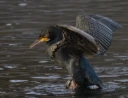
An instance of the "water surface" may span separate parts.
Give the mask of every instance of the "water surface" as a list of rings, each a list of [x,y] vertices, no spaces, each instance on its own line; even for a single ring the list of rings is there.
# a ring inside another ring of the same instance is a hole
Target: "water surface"
[[[75,19],[77,15],[85,13],[90,14],[98,14],[106,16],[111,18],[119,23],[123,26],[123,29],[116,32],[113,37],[113,42],[110,48],[105,56],[95,58],[90,60],[93,66],[97,73],[104,83],[105,87],[98,95],[88,94],[82,95],[83,97],[92,98],[128,98],[128,48],[128,12],[127,14],[128,6],[128,0],[67,0],[63,1],[53,0],[1,0],[0,3],[0,98],[39,98],[44,97],[48,98],[52,97],[53,98],[57,97],[60,98],[74,97],[78,97],[80,96],[75,96],[73,92],[66,89],[64,85],[66,81],[70,78],[66,71],[52,61],[48,56],[46,52],[43,43],[34,49],[29,50],[29,45],[35,40],[42,29],[47,26],[53,24],[64,24],[75,25]]]

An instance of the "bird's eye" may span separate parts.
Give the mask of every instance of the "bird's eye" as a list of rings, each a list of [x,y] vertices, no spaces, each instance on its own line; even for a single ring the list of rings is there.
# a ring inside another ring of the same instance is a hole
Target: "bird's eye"
[[[48,38],[49,37],[49,33],[47,33],[42,37]]]
[[[45,35],[40,34],[38,38],[39,39],[43,37]]]

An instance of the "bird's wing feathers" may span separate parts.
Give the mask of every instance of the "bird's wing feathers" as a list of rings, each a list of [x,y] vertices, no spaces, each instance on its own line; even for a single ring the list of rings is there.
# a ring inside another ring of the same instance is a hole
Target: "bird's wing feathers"
[[[63,27],[64,28],[72,31],[79,34],[94,44],[97,44],[95,42],[95,38],[90,35],[87,33],[75,27],[67,25],[58,25],[59,27]]]
[[[82,50],[86,56],[87,57],[96,55],[98,51],[99,47],[94,37],[93,37],[89,34],[75,27],[66,25],[56,25],[62,29],[65,29],[66,30],[65,34],[66,32],[67,36],[71,36],[70,37],[69,41],[70,40],[74,41],[70,43],[70,47],[73,48],[73,47],[78,49],[78,48]],[[66,39],[67,41],[68,39],[68,38]]]
[[[86,32],[91,35],[98,41],[100,45],[100,49],[98,53],[99,55],[103,55],[108,49],[111,44],[112,40],[112,34],[117,28],[121,28],[121,26],[116,22],[106,17],[98,15],[79,15],[78,17],[77,15],[76,22],[76,27],[85,32]]]
[[[122,26],[118,24],[118,23],[114,21],[109,18],[99,15],[88,15],[91,17],[99,21],[110,28],[113,32],[117,29],[122,28]]]

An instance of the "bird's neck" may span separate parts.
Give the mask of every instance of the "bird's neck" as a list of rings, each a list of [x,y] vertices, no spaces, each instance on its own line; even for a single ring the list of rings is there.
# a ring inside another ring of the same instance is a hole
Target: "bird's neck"
[[[62,47],[66,45],[64,44],[67,44],[66,39],[66,35],[63,31],[61,40],[58,41],[54,41],[57,43],[47,44],[47,49],[48,53],[51,58],[55,58],[55,52]],[[57,38],[56,40],[58,40]]]
[[[55,57],[55,52],[66,44],[64,44],[64,39],[63,39],[59,41],[58,42],[51,45],[47,45],[47,51],[49,56],[54,59]]]
[[[54,55],[57,48],[57,45],[56,44],[52,44],[54,45],[47,46],[47,50],[48,54],[51,58],[54,58]]]

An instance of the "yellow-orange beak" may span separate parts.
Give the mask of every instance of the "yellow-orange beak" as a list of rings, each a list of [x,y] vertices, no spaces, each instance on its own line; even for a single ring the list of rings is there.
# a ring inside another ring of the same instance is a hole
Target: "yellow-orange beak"
[[[38,44],[42,42],[46,42],[50,40],[47,38],[41,38],[40,40],[36,40],[35,42],[30,45],[30,49],[37,45]]]

